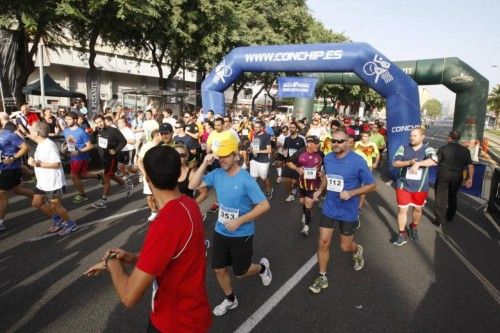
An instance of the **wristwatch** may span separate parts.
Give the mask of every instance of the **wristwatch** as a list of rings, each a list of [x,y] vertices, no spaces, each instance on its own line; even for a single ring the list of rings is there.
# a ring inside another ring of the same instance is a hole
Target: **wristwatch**
[[[113,252],[111,252],[106,256],[105,261],[105,267],[109,268],[108,267],[108,264],[109,260],[114,259],[117,257],[117,253]]]

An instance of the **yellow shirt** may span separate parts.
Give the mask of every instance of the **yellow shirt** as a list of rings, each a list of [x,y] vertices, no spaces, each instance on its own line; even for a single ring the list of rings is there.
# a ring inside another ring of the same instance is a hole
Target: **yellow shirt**
[[[354,151],[364,158],[365,158],[366,161],[369,168],[372,168],[373,160],[375,157],[379,155],[379,151],[376,144],[372,142],[368,142],[366,145],[361,141],[357,141],[354,147]]]

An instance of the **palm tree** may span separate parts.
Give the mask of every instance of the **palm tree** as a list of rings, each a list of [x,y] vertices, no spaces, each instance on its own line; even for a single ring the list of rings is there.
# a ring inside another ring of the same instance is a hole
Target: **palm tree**
[[[499,84],[495,87],[493,87],[491,92],[488,97],[488,108],[495,113],[496,127],[496,129],[500,128],[500,123],[499,119],[500,113],[500,84]]]

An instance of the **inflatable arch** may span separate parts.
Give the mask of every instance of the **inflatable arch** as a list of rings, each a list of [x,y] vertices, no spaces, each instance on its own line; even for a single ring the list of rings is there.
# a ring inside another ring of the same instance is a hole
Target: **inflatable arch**
[[[210,73],[202,83],[202,106],[205,111],[212,110],[218,114],[225,114],[225,102],[223,93],[238,77],[243,72],[353,72],[365,83],[386,99],[387,119],[387,126],[394,130],[388,131],[388,150],[392,175],[395,176],[397,170],[392,169],[392,161],[396,151],[399,146],[408,142],[408,133],[412,128],[421,125],[418,89],[417,84],[406,74],[389,60],[381,53],[366,43],[332,43],[324,44],[288,45],[244,47],[233,49]]]
[[[489,85],[489,81],[463,61],[455,57],[404,61],[397,61],[393,63],[400,68],[420,85],[433,85],[442,84],[456,94],[453,128],[462,132],[462,142],[471,149],[472,157],[477,157],[479,147],[478,142],[483,140]],[[348,85],[362,85],[366,83],[354,74],[355,73],[315,73],[306,75],[319,78],[316,87],[329,83]],[[313,99],[295,98],[295,109],[303,109],[306,115],[312,114],[313,104]]]

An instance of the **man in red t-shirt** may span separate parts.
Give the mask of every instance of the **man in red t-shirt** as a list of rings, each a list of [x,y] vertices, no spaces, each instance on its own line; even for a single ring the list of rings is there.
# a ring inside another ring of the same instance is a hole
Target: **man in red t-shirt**
[[[93,276],[104,270],[109,269],[116,292],[124,305],[130,307],[137,303],[147,289],[153,282],[153,299],[148,332],[207,332],[211,324],[211,315],[205,285],[205,238],[200,209],[193,199],[181,194],[177,187],[177,181],[180,174],[181,161],[178,153],[174,148],[167,146],[157,146],[150,149],[146,154],[143,161],[147,182],[160,209],[156,218],[150,225],[142,248],[139,254],[130,253],[120,249],[109,250],[102,261],[87,270],[84,275]],[[123,265],[137,263],[130,276],[124,270]]]

